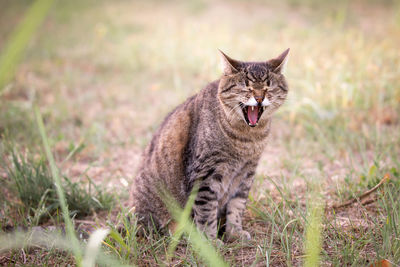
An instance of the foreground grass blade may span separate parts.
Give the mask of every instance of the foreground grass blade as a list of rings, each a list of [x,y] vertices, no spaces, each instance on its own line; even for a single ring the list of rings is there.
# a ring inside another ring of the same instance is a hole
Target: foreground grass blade
[[[28,45],[28,43],[31,38],[40,24],[41,24],[49,10],[54,0],[36,0],[32,5],[27,12],[24,18],[15,30],[10,38],[7,43],[0,58],[0,93],[7,82],[11,79],[15,69],[22,56],[24,51]]]
[[[189,219],[193,204],[197,195],[198,189],[198,184],[195,184],[186,204],[180,216],[180,218],[177,225],[175,233],[173,235],[170,245],[169,244],[167,259],[171,259],[175,250],[184,231],[185,225],[185,224]]]
[[[314,197],[310,199],[309,214],[307,220],[306,236],[304,244],[305,250],[305,262],[304,267],[310,267],[319,266],[320,261],[321,243],[321,232],[323,209],[322,201],[318,197]]]
[[[95,266],[96,257],[101,246],[103,239],[109,234],[110,230],[108,229],[97,229],[96,231],[92,233],[89,239],[89,241],[86,248],[84,257],[82,263],[83,267],[91,267]]]
[[[183,231],[188,237],[189,242],[197,253],[203,260],[208,266],[228,266],[221,256],[215,249],[206,237],[197,228],[192,222],[189,218],[189,215],[197,193],[197,186],[195,186],[193,191],[183,211],[175,200],[169,193],[164,190],[163,189],[161,193],[164,201],[174,220],[179,224],[177,229]],[[174,238],[168,252],[173,252],[176,246]],[[178,233],[173,236],[176,238],[182,234]]]
[[[36,246],[49,248],[52,247],[56,247],[63,250],[71,251],[70,243],[65,237],[60,234],[55,232],[51,233],[36,232],[34,231],[26,232],[22,232],[18,231],[13,233],[5,234],[0,235],[0,253],[4,252],[11,249],[16,249],[23,248],[31,246]]]
[[[73,249],[70,240],[65,237],[65,236],[58,232],[49,232],[33,231],[23,232],[17,231],[17,232],[6,234],[0,234],[0,253],[6,252],[11,249],[18,249],[25,248],[33,246],[44,248],[51,249],[57,248],[66,251],[72,251]],[[127,267],[134,267],[134,265],[127,265],[122,263],[117,259],[111,255],[108,254],[104,251],[100,251],[102,252],[95,256],[92,256],[93,260],[97,257],[97,261],[100,266]],[[105,233],[103,228],[99,233],[95,233],[91,235],[90,240],[93,240],[91,244],[97,245],[96,250],[97,248],[96,254],[99,249],[98,243],[101,238]],[[81,265],[85,267],[88,266],[95,266],[93,265],[87,265],[85,261]],[[91,255],[90,254],[85,254],[85,260],[87,255]]]
[[[219,267],[228,266],[228,265],[210,243],[206,238],[203,233],[199,232],[196,226],[192,222],[188,221],[185,223],[184,232],[189,236],[188,240],[194,248],[197,253],[201,256],[205,263],[209,266],[214,266]]]
[[[72,249],[78,266],[81,266],[82,254],[80,248],[79,242],[75,234],[75,233],[72,221],[70,218],[69,211],[67,205],[58,170],[56,166],[55,161],[51,152],[41,115],[37,107],[35,105],[34,111],[37,124],[43,143],[47,159],[48,159],[52,175],[55,185],[61,208],[63,217],[65,224],[67,236],[69,238],[72,245]]]

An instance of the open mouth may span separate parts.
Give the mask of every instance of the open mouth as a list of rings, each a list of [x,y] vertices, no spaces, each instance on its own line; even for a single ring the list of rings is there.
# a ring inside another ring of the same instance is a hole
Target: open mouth
[[[257,126],[259,119],[260,121],[261,116],[264,111],[264,107],[260,105],[256,106],[247,106],[242,103],[241,102],[242,109],[246,122],[250,127],[254,127]]]

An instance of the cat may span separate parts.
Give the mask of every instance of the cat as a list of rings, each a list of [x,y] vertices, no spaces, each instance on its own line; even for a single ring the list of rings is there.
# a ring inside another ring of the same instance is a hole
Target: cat
[[[242,218],[250,188],[253,182],[256,168],[271,128],[271,116],[284,102],[288,93],[288,85],[283,73],[288,58],[289,48],[277,57],[263,62],[244,62],[232,59],[220,50],[223,73],[220,79],[209,84],[197,94],[189,98],[167,115],[145,150],[138,173],[131,186],[130,203],[141,222],[164,230],[169,223],[171,218],[159,189],[167,190],[183,208],[196,182],[200,185],[192,209],[192,218],[199,229],[212,239],[218,238],[218,222],[224,222],[225,236],[227,240],[250,239],[250,234],[242,228]]]

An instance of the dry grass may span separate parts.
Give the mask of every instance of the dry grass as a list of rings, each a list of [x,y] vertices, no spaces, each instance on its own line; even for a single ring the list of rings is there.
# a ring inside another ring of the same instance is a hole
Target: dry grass
[[[378,195],[381,199],[364,207],[357,204],[335,212],[328,208],[323,219],[321,265],[364,265],[381,257],[400,262],[400,251],[395,247],[399,234],[389,223],[398,223],[399,205],[392,201],[399,184],[400,120],[400,8],[395,2],[361,1],[291,1],[279,3],[271,1],[188,1],[183,2],[137,1],[57,2],[41,30],[31,43],[24,61],[17,70],[15,78],[0,94],[0,133],[3,140],[12,140],[32,153],[39,153],[38,133],[32,123],[32,105],[37,102],[44,117],[56,158],[63,172],[76,179],[85,173],[97,182],[120,193],[117,197],[122,206],[126,201],[129,182],[134,175],[142,150],[167,112],[220,75],[217,47],[240,60],[267,60],[290,46],[291,52],[287,75],[290,85],[289,100],[275,118],[272,136],[261,160],[246,217],[245,229],[251,229],[254,240],[248,245],[230,244],[220,250],[231,265],[299,266],[304,260],[303,240],[311,197],[318,187],[318,197],[329,206],[358,195],[375,185],[385,173],[391,173],[392,180]],[[127,262],[151,266],[164,257],[168,240],[155,238],[138,242],[137,255],[128,257]],[[10,32],[10,22],[15,24],[26,7],[24,3],[5,2],[0,5],[0,50]],[[199,259],[182,244],[176,252],[176,264],[192,264]],[[122,214],[117,206],[111,214],[99,214],[86,219],[104,226],[109,219],[113,225]],[[23,262],[21,252],[0,256],[0,263]],[[17,221],[23,214],[14,212],[11,204],[0,213],[2,222],[10,216]],[[38,264],[38,257],[33,250],[26,263]],[[85,148],[62,162],[81,143]],[[50,252],[48,264],[60,257],[58,253]]]

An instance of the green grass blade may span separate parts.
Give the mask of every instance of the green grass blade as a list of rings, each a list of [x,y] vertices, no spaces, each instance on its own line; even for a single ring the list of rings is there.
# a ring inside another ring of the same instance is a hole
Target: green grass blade
[[[174,234],[173,235],[170,245],[169,244],[167,259],[171,259],[175,250],[184,231],[185,225],[185,224],[189,219],[190,214],[198,191],[198,184],[196,184],[193,189],[183,210],[180,216],[176,230]]]
[[[0,93],[6,84],[11,78],[18,63],[21,59],[24,51],[28,45],[29,40],[31,39],[36,30],[43,21],[51,6],[54,0],[36,0],[31,6],[27,12],[22,22],[18,26],[13,33],[5,47],[1,57],[0,58]]]
[[[124,241],[122,237],[117,231],[113,230],[110,231],[110,236],[122,247],[126,250],[127,250],[129,254],[130,251],[130,247],[128,246],[127,245]]]
[[[310,201],[310,210],[307,221],[308,222],[306,230],[306,237],[304,246],[305,248],[305,262],[304,266],[309,267],[320,266],[321,240],[321,229],[322,223],[323,207],[320,203],[322,202],[317,198],[313,198],[315,199]]]
[[[190,214],[191,208],[193,204],[196,195],[197,187],[194,187],[194,193],[191,194],[192,199],[186,204],[185,209],[186,215],[184,212],[176,201],[169,193],[164,190],[160,192],[166,205],[172,216],[177,222],[178,226],[182,227],[184,233],[188,236],[188,240],[196,252],[203,260],[207,266],[228,266],[228,264],[224,261],[222,257],[215,249],[210,242],[197,228],[189,218],[188,214]],[[169,250],[173,250],[170,247]]]
[[[214,266],[219,267],[228,266],[228,265],[214,248],[204,235],[205,234],[201,233],[193,223],[189,221],[186,222],[184,230],[189,237],[188,240],[194,248],[197,253],[201,256],[205,263],[209,266]]]
[[[56,166],[55,161],[51,152],[48,140],[43,123],[42,117],[37,107],[35,105],[34,111],[37,124],[43,143],[47,159],[48,159],[52,175],[55,185],[61,208],[66,228],[66,232],[69,239],[72,244],[73,253],[75,257],[77,265],[81,267],[82,254],[80,248],[79,242],[75,234],[75,233],[72,221],[70,218],[69,211],[66,202],[64,191],[63,192],[61,181],[58,170]]]

